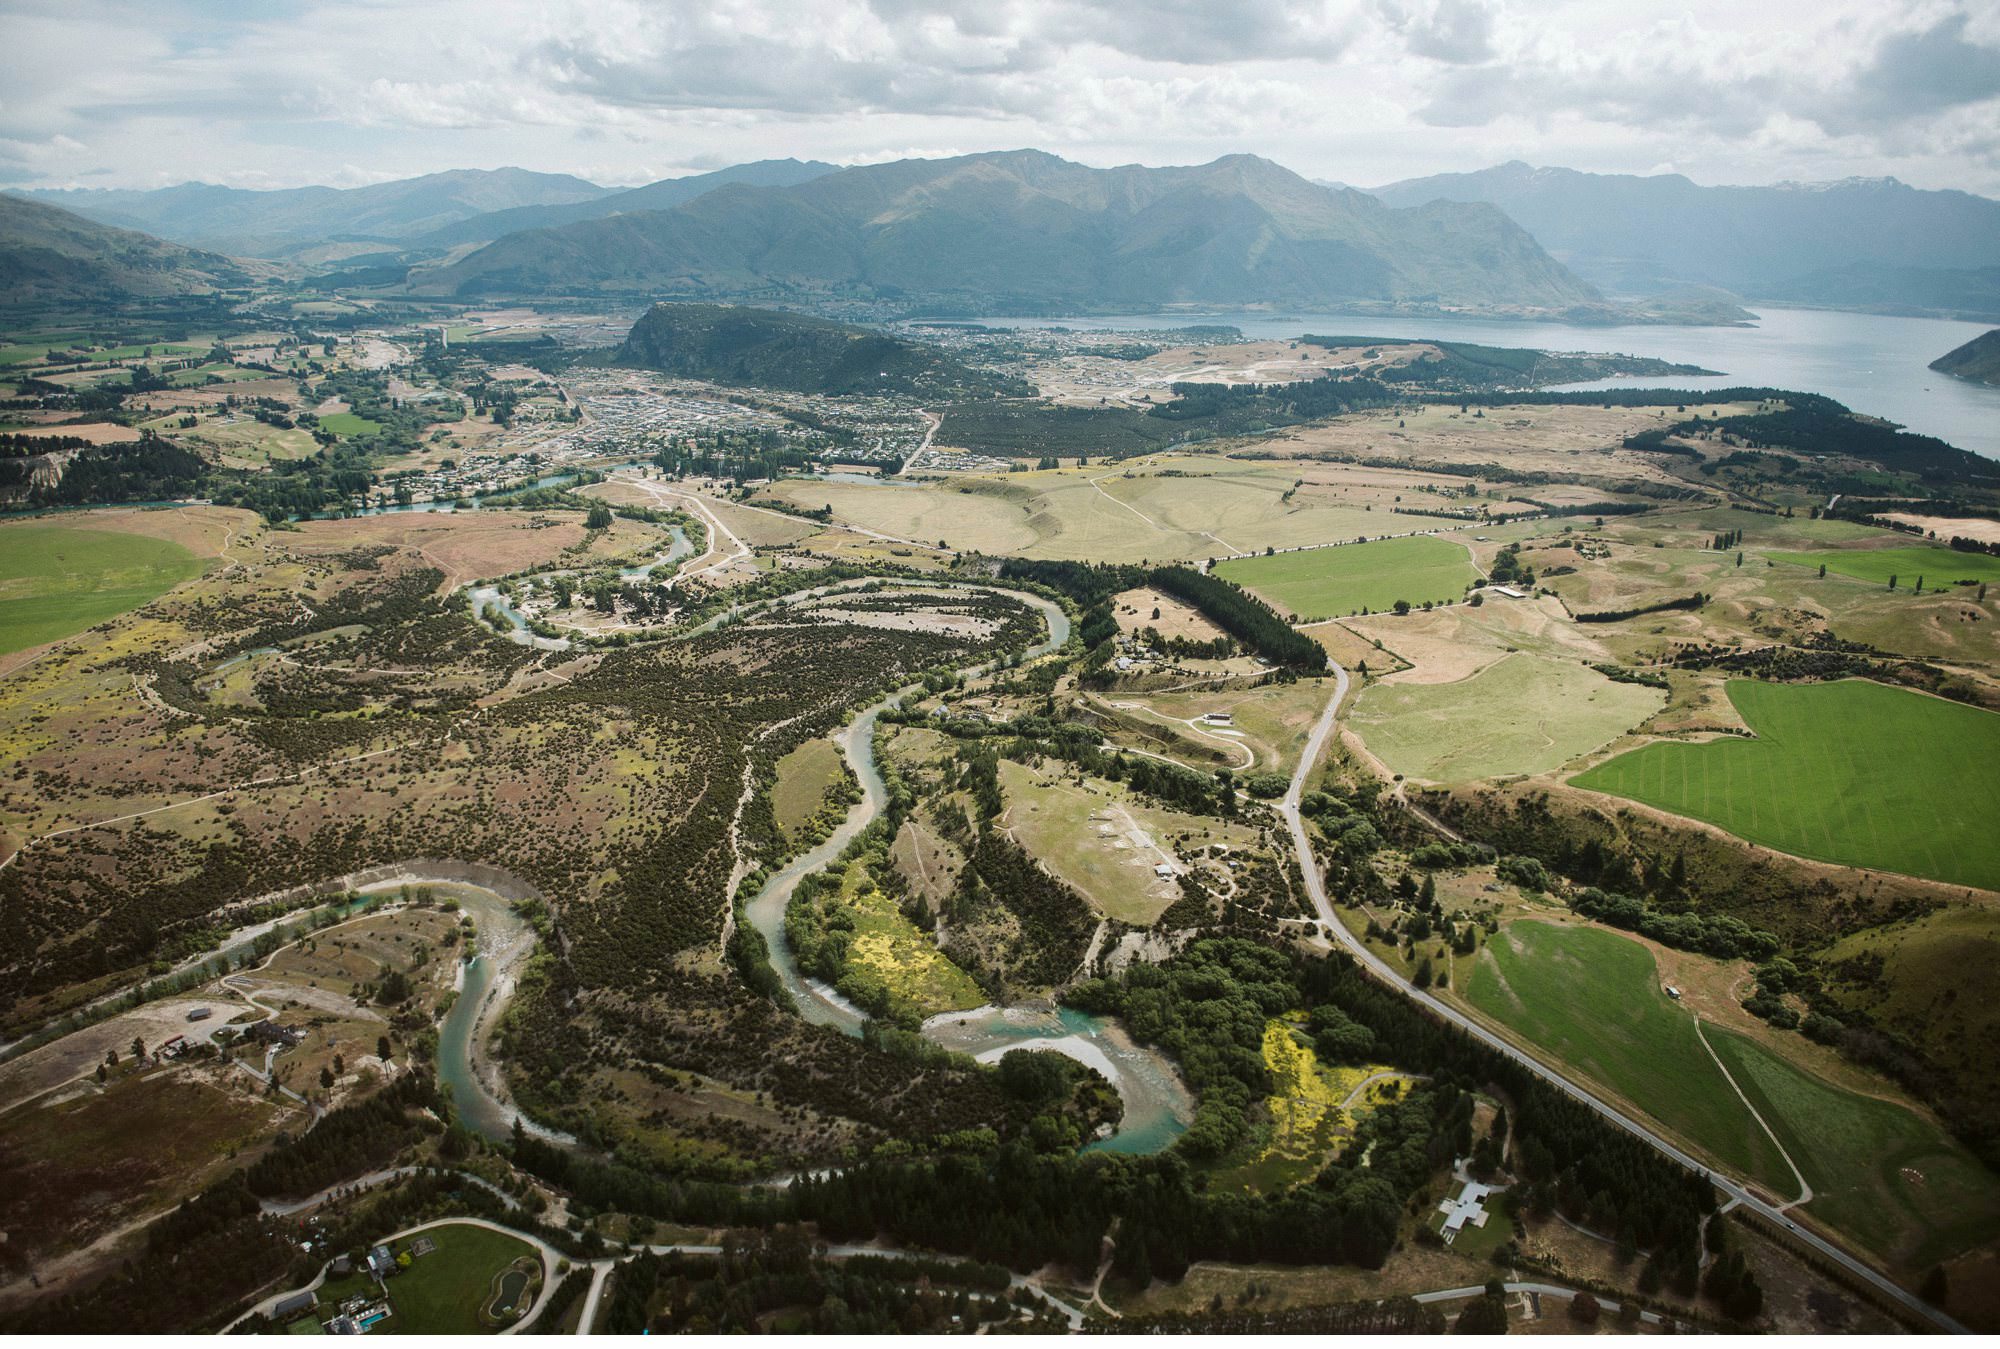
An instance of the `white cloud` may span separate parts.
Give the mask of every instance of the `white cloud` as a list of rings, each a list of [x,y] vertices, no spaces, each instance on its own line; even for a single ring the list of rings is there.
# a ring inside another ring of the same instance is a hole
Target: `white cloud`
[[[0,48],[0,173],[18,182],[301,182],[512,163],[624,182],[766,156],[852,160],[1036,145],[1091,162],[1190,162],[1241,149],[1268,155],[1313,176],[1372,182],[1514,158],[1628,172],[1667,162],[1709,182],[1890,172],[1923,184],[2000,191],[2000,13],[1940,0],[1893,12],[1870,0],[1630,0],[1241,0],[667,0],[310,0],[227,16],[203,0],[8,0],[7,44]]]
[[[1482,62],[1494,58],[1494,11],[1481,0],[1380,0],[1378,11],[1386,25],[1404,38],[1413,53],[1435,60],[1457,64]]]

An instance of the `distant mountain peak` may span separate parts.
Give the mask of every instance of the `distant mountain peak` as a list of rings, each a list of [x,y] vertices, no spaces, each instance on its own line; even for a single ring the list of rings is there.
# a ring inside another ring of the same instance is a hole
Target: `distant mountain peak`
[[[1410,180],[1374,190],[1377,198],[1404,208],[1435,200],[1488,202],[1525,227],[1551,253],[1611,294],[1648,295],[1682,285],[1718,286],[1748,299],[1889,311],[1981,315],[1988,306],[1983,285],[1955,302],[1950,295],[1960,278],[2000,267],[2000,203],[1963,192],[1918,189],[1887,177],[1757,186],[1703,186],[1679,174],[1625,175],[1531,168],[1516,161],[1476,172]]]
[[[520,206],[576,202],[606,195],[606,189],[571,175],[507,167],[496,169],[454,169],[352,188],[310,187],[258,190],[194,183],[153,191],[83,189],[61,194],[28,193],[107,225],[140,230],[190,246],[250,256],[281,257],[307,246],[342,237],[393,241],[484,213]]]
[[[1601,306],[1601,296],[1562,267],[1501,213],[1486,207],[1397,212],[1358,192],[1328,190],[1259,155],[1233,154],[1196,166],[1090,168],[1035,149],[858,166],[787,187],[729,188],[668,208],[507,236],[456,262],[412,278],[422,293],[648,293],[707,299],[778,292],[802,301],[834,294],[935,307],[1036,312],[1146,308],[1172,304],[1424,307],[1554,315]]]
[[[1775,189],[1796,192],[1828,192],[1848,190],[1859,191],[1913,191],[1893,176],[1870,177],[1866,176],[1851,176],[1837,180],[1807,181],[1786,180],[1774,185]]]

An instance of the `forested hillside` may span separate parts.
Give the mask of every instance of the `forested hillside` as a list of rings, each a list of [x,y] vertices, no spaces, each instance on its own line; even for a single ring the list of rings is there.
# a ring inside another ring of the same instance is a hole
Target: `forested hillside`
[[[800,314],[772,310],[698,304],[658,304],[635,324],[619,353],[620,361],[680,377],[823,394],[889,393],[967,395],[1033,392],[1026,385],[971,369],[940,350],[864,328]]]

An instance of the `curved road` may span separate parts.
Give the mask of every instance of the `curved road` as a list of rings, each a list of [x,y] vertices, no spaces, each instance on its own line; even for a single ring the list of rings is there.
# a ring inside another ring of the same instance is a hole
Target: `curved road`
[[[510,1236],[532,1247],[543,1264],[543,1275],[534,1305],[518,1320],[497,1332],[502,1335],[517,1334],[533,1324],[545,1308],[560,1280],[556,1274],[559,1265],[566,1257],[542,1238],[483,1218],[464,1216],[453,1216],[423,1222],[383,1238],[381,1244],[387,1245],[437,1227],[456,1225],[473,1226]],[[328,1261],[308,1284],[269,1295],[253,1305],[225,1327],[221,1333],[226,1335],[254,1316],[269,1316],[281,1301],[299,1292],[316,1291],[324,1284],[330,1265]]]
[[[316,1206],[344,1193],[349,1194],[387,1182],[437,1169],[432,1167],[404,1166],[377,1171],[330,1187],[301,1200],[288,1202],[269,1199],[260,1200],[260,1208],[265,1214],[275,1216],[291,1216]],[[494,1194],[509,1211],[519,1211],[519,1201],[487,1180],[467,1172],[454,1172],[458,1179],[474,1184]]]
[[[1287,793],[1280,803],[1322,934],[1346,948],[1364,970],[1436,1016],[1513,1061],[1711,1183],[1733,1201],[1753,1211],[1824,1258],[1871,1285],[1902,1308],[1944,1330],[1959,1334],[1971,1333],[1951,1316],[1918,1298],[1868,1264],[1790,1218],[1782,1208],[1760,1199],[1742,1184],[1695,1159],[1666,1138],[1428,992],[1416,988],[1356,937],[1334,913],[1299,809],[1306,783],[1335,726],[1338,710],[1350,687],[1348,672],[1329,659],[1336,683],[1334,694],[1308,740]]]

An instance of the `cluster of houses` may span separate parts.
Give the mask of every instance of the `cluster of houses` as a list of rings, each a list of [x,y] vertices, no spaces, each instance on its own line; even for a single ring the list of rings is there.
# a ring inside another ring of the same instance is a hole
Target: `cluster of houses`
[[[905,468],[906,472],[937,472],[995,473],[1008,471],[1012,466],[1012,461],[958,449],[930,447],[912,456]]]
[[[328,1320],[321,1322],[317,1314],[297,1315],[302,1312],[311,1313],[318,1305],[317,1295],[309,1290],[293,1294],[281,1300],[272,1310],[273,1319],[283,1321],[289,1317],[298,1317],[286,1326],[286,1333],[297,1335],[359,1335],[369,1333],[393,1314],[388,1301],[378,1296],[358,1295],[343,1299]]]
[[[394,1313],[386,1292],[386,1281],[400,1270],[401,1263],[388,1245],[378,1245],[369,1250],[361,1264],[376,1283],[375,1290],[354,1294],[340,1299],[332,1316],[323,1322],[315,1311],[319,1305],[318,1294],[309,1289],[284,1297],[271,1309],[271,1320],[286,1324],[286,1333],[302,1335],[359,1335],[371,1332]],[[355,1274],[355,1260],[345,1253],[330,1261],[326,1275],[332,1279],[345,1279]],[[411,1256],[421,1256],[435,1250],[435,1243],[423,1236],[411,1245]]]

